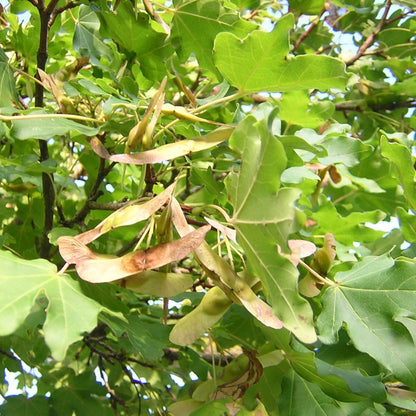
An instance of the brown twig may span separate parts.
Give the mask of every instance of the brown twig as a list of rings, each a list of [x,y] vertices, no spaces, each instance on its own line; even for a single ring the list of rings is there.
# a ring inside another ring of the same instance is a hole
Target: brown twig
[[[300,45],[310,34],[315,28],[319,22],[319,21],[322,16],[326,11],[326,8],[323,8],[319,16],[313,21],[308,29],[302,33],[296,41],[291,52],[294,52]]]
[[[361,58],[366,51],[374,42],[377,36],[382,29],[386,24],[386,19],[392,4],[391,0],[387,0],[383,14],[379,22],[371,34],[367,38],[363,43],[356,54],[349,60],[345,64],[349,66],[355,63],[359,59]]]
[[[115,165],[117,163],[113,162],[106,168],[104,159],[100,159],[100,164],[98,173],[94,184],[84,205],[76,215],[70,220],[65,220],[61,215],[61,223],[67,227],[71,227],[78,223],[82,223],[88,214],[92,210],[91,202],[95,202],[103,193],[98,190],[104,179]]]

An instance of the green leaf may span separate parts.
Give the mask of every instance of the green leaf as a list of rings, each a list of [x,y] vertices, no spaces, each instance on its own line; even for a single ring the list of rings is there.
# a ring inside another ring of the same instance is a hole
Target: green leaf
[[[412,210],[416,213],[416,190],[414,165],[414,161],[409,149],[405,146],[399,143],[389,142],[386,136],[383,135],[380,140],[381,154],[394,164],[397,176]]]
[[[61,416],[70,416],[74,414],[81,416],[85,416],[93,414],[99,414],[105,416],[109,416],[109,409],[105,406],[103,401],[99,397],[105,396],[106,392],[105,387],[97,383],[95,375],[90,369],[80,374],[76,375],[72,373],[65,382],[65,386],[58,388],[52,392],[51,397],[54,409],[58,409]]]
[[[136,54],[136,58],[140,63],[141,70],[146,77],[150,79],[162,79],[166,72],[166,68],[164,63],[173,53],[169,43],[165,42],[167,35],[154,30],[150,24],[148,15],[144,13],[136,13],[131,2],[120,2],[117,7],[116,11],[107,10],[97,14],[104,24],[107,31],[114,40],[121,46],[130,52],[132,51]],[[119,24],[122,20],[122,25]]]
[[[7,56],[0,47],[0,107],[9,107],[13,105],[18,103],[18,96],[15,82],[12,71],[9,65]]]
[[[344,244],[351,244],[355,241],[366,242],[371,242],[382,236],[384,232],[375,230],[366,226],[366,223],[376,223],[384,219],[385,215],[382,211],[378,210],[365,212],[353,212],[346,216],[341,216],[337,211],[334,205],[330,202],[324,202],[316,213],[311,214],[311,218],[319,223],[316,232],[321,233],[331,232],[334,235],[336,240]]]
[[[321,144],[327,151],[328,155],[323,157],[319,157],[319,160],[322,164],[329,165],[337,163],[342,163],[347,166],[350,167],[357,165],[362,160],[369,156],[373,150],[372,146],[365,144],[361,141],[351,137],[343,136],[337,137],[329,137]]]
[[[316,359],[313,353],[300,353],[292,351],[287,356],[291,366],[301,377],[319,387],[326,394],[331,397],[341,401],[348,402],[361,401],[366,390],[367,396],[374,396],[378,401],[382,401],[386,399],[384,385],[378,380],[363,376],[359,371],[346,371]]]
[[[79,16],[76,22],[73,43],[74,49],[82,56],[90,56],[91,61],[94,65],[108,67],[110,68],[115,65],[116,57],[113,49],[104,40],[99,31],[100,27],[100,22],[96,14],[87,5],[80,5],[79,10]],[[105,58],[106,62],[102,62],[102,58]]]
[[[312,103],[306,91],[291,91],[284,94],[279,104],[279,118],[290,124],[299,125],[304,127],[315,128],[326,123],[326,122],[333,114],[335,107],[330,101],[324,101],[316,103]]]
[[[48,140],[54,136],[66,134],[70,132],[76,132],[88,136],[95,136],[100,129],[87,126],[65,118],[54,118],[51,114],[51,118],[43,118],[40,120],[35,121],[36,115],[41,115],[46,113],[35,111],[29,114],[26,120],[14,120],[10,133],[12,137],[19,140],[38,139]],[[29,117],[33,114],[34,118]]]
[[[410,242],[412,243],[416,241],[416,216],[405,211],[403,208],[399,207],[397,210],[397,214],[400,224],[400,228],[406,241]]]
[[[294,11],[297,15],[303,14],[316,15],[320,14],[323,9],[324,9],[324,5],[325,1],[323,0],[313,0],[306,2],[303,0],[290,0],[289,3],[290,9]]]
[[[256,123],[254,117],[247,117],[237,128],[230,139],[230,147],[241,155],[242,163],[238,173],[234,172],[228,176],[226,184],[234,210],[232,221],[237,231],[237,240],[244,249],[253,273],[260,278],[271,302],[275,315],[283,321],[285,327],[294,332],[296,336],[305,342],[314,342],[316,338],[312,323],[312,311],[307,301],[299,296],[297,288],[298,272],[291,262],[277,254],[277,245],[286,247],[288,234],[295,215],[293,204],[299,196],[299,190],[292,188],[279,188],[280,182],[279,178],[286,166],[286,157],[282,144],[269,132],[265,123]]]
[[[303,55],[292,58],[287,58],[289,51],[289,32],[292,28],[294,23],[293,15],[286,15],[278,21],[273,31],[269,33],[258,30],[252,32],[244,39],[240,39],[231,33],[220,33],[216,38],[214,46],[215,54],[215,63],[222,74],[230,84],[238,88],[241,92],[278,91],[288,91],[300,89],[314,88],[324,90],[331,88],[345,89],[346,82],[345,65],[340,61],[330,57],[318,55]]]
[[[222,7],[221,2],[214,0],[174,0],[175,11],[172,23],[172,42],[180,58],[184,61],[192,54],[195,55],[200,66],[205,69],[217,74],[218,72],[213,62],[212,52],[214,45],[214,40],[219,32],[233,32],[240,36],[245,36],[249,31],[254,29],[253,25],[247,22],[241,20],[236,12],[228,12]]]
[[[281,399],[278,403],[279,412],[279,416],[295,416],[304,414],[305,409],[313,409],[313,415],[318,416],[361,416],[365,410],[372,407],[371,402],[348,403],[338,402],[325,394],[318,386],[303,379],[293,371],[284,376],[282,384],[282,390]],[[371,414],[378,415],[374,408]]]
[[[1,414],[5,416],[28,416],[30,415],[47,416],[50,414],[49,399],[45,397],[37,397],[28,398],[22,395],[17,395],[15,396],[9,396],[4,404],[1,405]]]
[[[415,265],[413,261],[398,260],[395,262],[386,256],[380,257],[368,257],[348,271],[338,273],[335,277],[339,285],[327,289],[322,299],[323,309],[318,319],[318,327],[321,340],[326,343],[335,343],[340,326],[345,323],[348,334],[357,349],[370,355],[386,368],[396,377],[411,388],[416,388],[416,348],[407,327],[397,321],[402,318],[413,318],[416,314],[416,309],[414,299],[416,292]]]
[[[47,297],[47,317],[43,328],[45,335],[45,340],[55,359],[60,360],[64,358],[67,349],[70,344],[82,338],[82,334],[91,330],[97,325],[97,317],[101,310],[102,306],[84,295],[81,290],[78,283],[65,274],[57,275],[56,266],[43,259],[31,260],[20,259],[8,252],[0,252],[0,258],[2,266],[0,273],[0,313],[2,317],[0,324],[0,336],[9,335],[18,329],[28,315],[36,299],[43,295]]]

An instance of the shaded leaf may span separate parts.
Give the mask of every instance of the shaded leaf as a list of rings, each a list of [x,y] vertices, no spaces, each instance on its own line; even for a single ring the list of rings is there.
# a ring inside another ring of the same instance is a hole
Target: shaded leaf
[[[0,252],[0,256],[2,267],[0,274],[0,311],[2,318],[0,322],[0,332],[2,336],[13,333],[23,322],[30,311],[36,299],[43,293],[48,300],[47,317],[43,328],[45,335],[45,340],[55,359],[60,360],[64,358],[67,349],[70,344],[82,338],[82,333],[91,331],[97,325],[97,316],[103,308],[100,304],[85,296],[82,292],[78,283],[65,274],[57,275],[56,266],[45,260],[24,260],[16,257],[8,252]]]
[[[103,66],[111,67],[115,62],[115,54],[113,49],[105,42],[103,36],[99,33],[100,26],[100,22],[96,14],[86,5],[82,4],[79,8],[79,15],[75,25],[75,29],[73,41],[74,49],[82,56],[90,56],[91,62],[95,65],[101,66],[103,64],[102,59],[103,57],[106,61]]]
[[[288,91],[301,89],[314,88],[324,90],[331,88],[345,89],[346,79],[345,65],[340,61],[330,57],[319,55],[302,55],[286,59],[289,52],[289,32],[294,24],[294,16],[289,14],[280,19],[272,32],[268,33],[260,30],[251,32],[245,39],[240,39],[231,33],[220,33],[216,38],[214,47],[215,53],[214,57],[216,65],[228,82],[243,92],[276,91]]]
[[[293,371],[287,373],[283,379],[282,386],[282,393],[278,402],[279,416],[296,416],[304,413],[305,409],[313,409],[314,416],[361,416],[366,409],[373,408],[374,410],[373,414],[378,414],[373,407],[371,402],[346,403],[338,402],[328,396],[316,385],[307,381],[298,375]]]
[[[160,244],[143,251],[134,251],[123,256],[110,258],[106,255],[101,255],[94,252],[75,238],[65,236],[58,238],[58,244],[61,255],[67,263],[76,265],[76,270],[81,278],[92,283],[100,283],[113,281],[137,274],[143,271],[157,268],[172,262],[183,259],[202,243],[206,233],[212,228],[208,225],[200,228],[188,234],[182,238],[176,241]]]
[[[167,35],[153,29],[149,20],[149,16],[145,13],[139,13],[133,7],[132,2],[118,2],[117,10],[109,10],[101,11],[98,15],[106,30],[117,43],[128,51],[136,53],[136,58],[140,63],[141,70],[146,77],[153,80],[162,79],[166,72],[166,68],[163,64],[165,60],[171,56],[173,52],[169,42],[166,42]],[[122,26],[119,22],[123,22]]]
[[[415,304],[412,300],[416,291],[415,266],[413,261],[398,260],[395,262],[386,256],[365,258],[362,262],[355,265],[350,271],[337,273],[336,278],[339,286],[328,288],[322,297],[323,307],[322,312],[318,319],[318,327],[321,340],[326,343],[333,343],[342,324],[345,323],[348,334],[357,349],[370,355],[411,388],[416,388],[416,348],[407,328],[401,323],[394,322],[401,318],[416,316]]]
[[[18,95],[15,82],[11,68],[9,67],[8,58],[6,54],[4,53],[2,48],[0,48],[0,107],[11,107],[13,104],[18,103]]]
[[[207,135],[191,139],[185,139],[177,142],[164,145],[157,148],[134,154],[122,154],[110,155],[107,150],[102,144],[98,138],[93,138],[90,143],[93,150],[96,153],[102,158],[117,162],[138,165],[157,163],[173,159],[193,153],[211,148],[227,140],[234,129],[230,127],[228,128],[221,128],[207,134]]]

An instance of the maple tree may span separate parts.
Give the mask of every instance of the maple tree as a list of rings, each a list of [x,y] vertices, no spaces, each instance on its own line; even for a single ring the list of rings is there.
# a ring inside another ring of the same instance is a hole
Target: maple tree
[[[0,10],[0,209],[2,220],[0,235],[0,365],[3,373],[1,415],[120,415],[143,414],[176,415],[378,415],[415,414],[416,410],[416,200],[414,142],[416,1],[410,0],[267,1],[263,0],[84,1],[32,0],[4,2]],[[22,393],[8,394],[8,372],[16,372]]]

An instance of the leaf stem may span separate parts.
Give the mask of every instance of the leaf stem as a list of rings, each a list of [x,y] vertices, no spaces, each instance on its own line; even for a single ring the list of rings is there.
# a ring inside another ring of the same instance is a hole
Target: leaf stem
[[[97,123],[103,123],[105,122],[96,119],[78,115],[68,114],[27,114],[29,115],[9,116],[0,115],[0,121],[14,121],[18,120],[39,119],[48,119],[61,118],[92,122]]]
[[[325,285],[330,286],[337,286],[337,284],[329,279],[326,279],[328,278],[322,276],[314,270],[308,265],[300,259],[299,260],[299,264],[300,264],[311,274],[315,277],[321,282]]]

